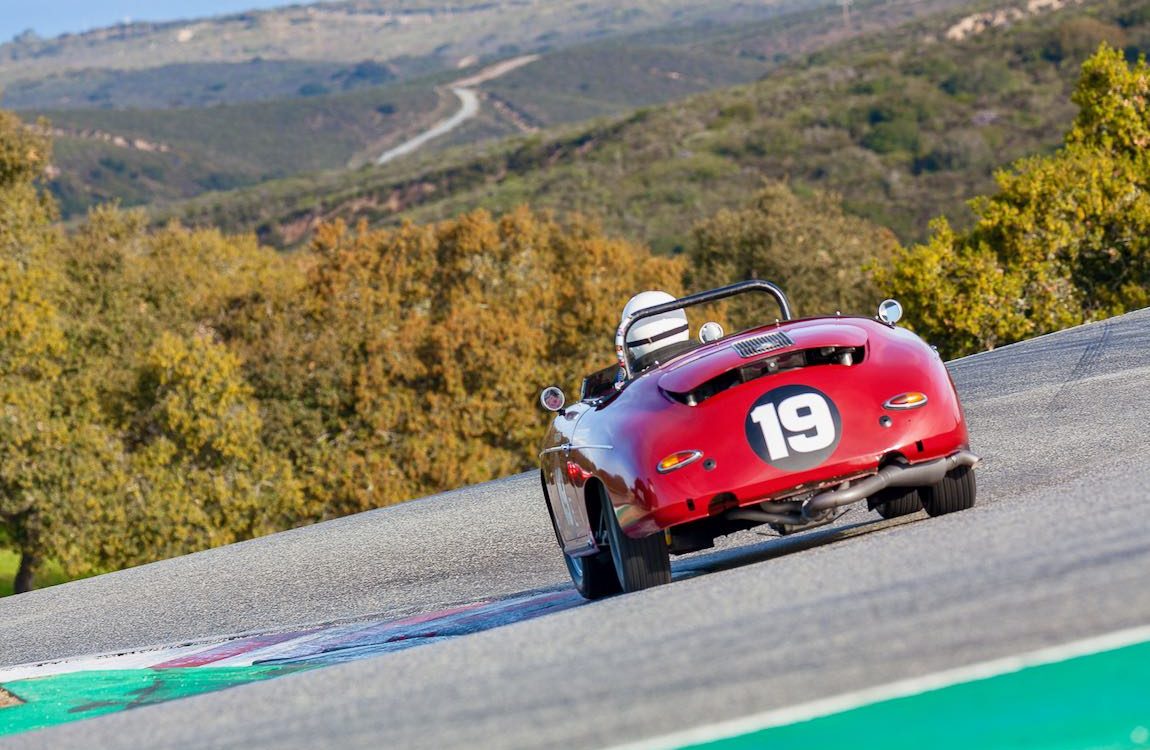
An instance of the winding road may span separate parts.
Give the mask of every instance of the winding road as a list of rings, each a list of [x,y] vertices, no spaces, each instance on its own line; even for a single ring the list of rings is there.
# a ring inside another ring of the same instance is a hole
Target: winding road
[[[461,106],[459,110],[450,117],[439,122],[429,129],[391,149],[385,152],[377,159],[376,164],[381,165],[400,157],[412,153],[430,141],[450,132],[478,114],[480,108],[478,94],[472,89],[452,87],[451,92],[460,100]]]
[[[506,599],[566,601],[558,610],[483,630],[426,631],[427,645],[4,738],[3,748],[476,748],[593,748],[629,743],[907,680],[929,683],[934,674],[1150,624],[1150,439],[1150,314],[1146,310],[959,360],[949,365],[965,404],[975,450],[981,454],[979,504],[972,510],[932,520],[919,515],[891,521],[854,509],[832,527],[783,539],[741,533],[719,549],[676,561],[672,585],[584,605],[568,599],[569,586],[539,494],[537,477],[530,473],[232,546],[0,600],[0,666],[201,642],[241,634],[284,634],[334,623],[348,633],[354,625]]]
[[[377,158],[376,165],[383,165],[397,158],[413,153],[430,141],[445,135],[476,116],[480,110],[479,95],[474,89],[486,81],[492,80],[538,59],[539,55],[527,55],[506,60],[486,68],[472,76],[456,81],[448,88],[460,101],[460,109],[449,117],[435,124],[431,128],[387,151]]]

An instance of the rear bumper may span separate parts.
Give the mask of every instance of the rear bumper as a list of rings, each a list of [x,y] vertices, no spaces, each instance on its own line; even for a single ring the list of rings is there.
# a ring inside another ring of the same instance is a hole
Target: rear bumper
[[[785,518],[771,512],[739,509],[726,514],[726,518],[781,523],[802,524],[822,520],[836,508],[866,500],[884,489],[891,487],[904,487],[908,488],[930,486],[942,480],[948,472],[961,466],[972,467],[978,463],[979,457],[967,450],[960,450],[946,457],[913,465],[902,463],[892,463],[873,475],[853,482],[847,482],[837,488],[818,493],[801,503]]]
[[[629,535],[639,537],[685,523],[717,517],[758,522],[803,525],[826,518],[836,508],[864,501],[888,487],[922,487],[938,483],[950,471],[960,466],[974,466],[980,458],[963,447],[944,456],[911,464],[907,462],[894,462],[876,471],[874,465],[826,479],[820,482],[794,487],[786,493],[791,499],[776,494],[765,497],[756,493],[740,493],[739,487],[707,498],[679,500],[659,505],[624,528]],[[796,493],[814,493],[801,501],[794,497]]]

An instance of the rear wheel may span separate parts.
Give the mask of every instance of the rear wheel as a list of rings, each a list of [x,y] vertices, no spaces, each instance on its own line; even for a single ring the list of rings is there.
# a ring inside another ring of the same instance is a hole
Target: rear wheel
[[[662,533],[658,533],[639,539],[630,538],[621,528],[609,500],[603,496],[601,503],[603,523],[606,528],[610,552],[618,582],[624,592],[633,592],[671,582],[671,568],[668,546]]]
[[[620,593],[621,589],[610,552],[601,546],[598,552],[592,555],[581,557],[573,557],[562,551],[563,543],[550,502],[545,502],[561,553],[575,588],[586,599],[593,600]],[[544,494],[546,498],[546,485],[544,481]]]
[[[583,557],[573,557],[564,553],[564,559],[576,590],[586,599],[593,600],[620,593],[621,588],[608,550],[601,550],[595,554]]]
[[[889,488],[878,493],[871,499],[871,504],[881,517],[885,519],[890,519],[911,514],[922,510],[923,505],[919,490],[915,488]]]
[[[968,509],[974,506],[976,498],[976,484],[974,472],[967,466],[962,466],[952,470],[938,483],[921,491],[923,507],[930,516],[936,516]]]

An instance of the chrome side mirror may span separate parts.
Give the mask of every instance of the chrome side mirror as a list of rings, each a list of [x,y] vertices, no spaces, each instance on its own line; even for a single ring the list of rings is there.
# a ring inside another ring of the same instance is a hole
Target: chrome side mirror
[[[565,403],[565,396],[561,389],[555,386],[549,386],[543,390],[540,396],[540,402],[544,409],[553,412],[561,412]]]
[[[708,343],[715,341],[723,337],[724,333],[723,327],[717,322],[711,321],[706,323],[700,328],[698,336],[701,342]]]
[[[879,306],[877,318],[882,322],[892,326],[902,318],[903,314],[903,310],[902,306],[897,300],[891,299],[885,299]]]

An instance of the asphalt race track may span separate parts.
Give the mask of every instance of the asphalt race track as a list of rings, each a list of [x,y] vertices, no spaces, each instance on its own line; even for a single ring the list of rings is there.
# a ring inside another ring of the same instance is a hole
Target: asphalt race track
[[[600,747],[614,745],[1150,623],[1150,309],[960,360],[950,366],[965,403],[979,465],[979,505],[971,511],[931,520],[921,515],[889,522],[856,509],[831,528],[784,539],[743,534],[734,545],[677,562],[674,584],[416,648],[7,738],[3,748]],[[568,584],[532,473],[333,522],[0,601],[0,666],[364,618],[399,617],[492,598],[565,589]]]

